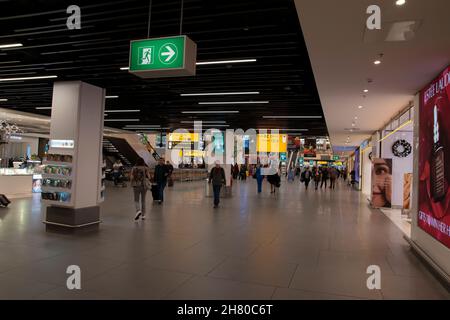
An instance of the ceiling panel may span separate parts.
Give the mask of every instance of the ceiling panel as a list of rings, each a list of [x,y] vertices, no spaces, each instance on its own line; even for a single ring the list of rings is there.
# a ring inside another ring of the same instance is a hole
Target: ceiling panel
[[[138,114],[117,113],[109,115],[107,119],[139,117],[141,124],[159,124],[163,127],[177,128],[183,126],[180,122],[194,119],[203,120],[219,119],[224,120],[233,128],[305,128],[309,135],[327,136],[327,128],[324,119],[263,119],[268,115],[308,115],[323,116],[321,105],[294,3],[290,0],[184,0],[182,31],[198,44],[198,61],[208,61],[238,59],[258,59],[253,63],[210,65],[197,66],[197,76],[159,79],[142,79],[119,69],[128,65],[129,40],[147,38],[149,0],[105,1],[76,1],[81,8],[81,30],[69,30],[65,27],[67,6],[72,5],[72,1],[50,0],[24,1],[0,1],[0,30],[0,44],[19,42],[25,45],[20,48],[0,49],[0,78],[20,76],[57,75],[58,81],[71,80],[80,80],[106,88],[108,95],[118,95],[119,99],[106,99],[106,109],[142,109]],[[35,107],[47,107],[51,105],[53,79],[44,80],[6,82],[0,83],[0,98],[7,98],[8,102],[0,102],[1,107],[49,115],[50,110],[36,110]],[[150,38],[180,34],[181,0],[152,0],[150,31]],[[181,97],[181,93],[229,92],[231,91],[259,91],[260,95]],[[199,105],[198,102],[243,101],[250,100],[271,101],[267,104],[229,105]],[[185,114],[181,111],[236,110],[240,113],[225,115]],[[128,122],[110,122],[107,124],[122,128]]]

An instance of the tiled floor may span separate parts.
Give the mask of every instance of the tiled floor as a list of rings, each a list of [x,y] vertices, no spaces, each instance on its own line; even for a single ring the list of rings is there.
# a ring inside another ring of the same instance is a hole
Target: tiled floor
[[[107,191],[107,201],[103,204],[102,215],[103,222],[99,231],[90,234],[64,235],[46,232],[42,223],[44,210],[41,206],[38,198],[16,199],[9,209],[0,209],[0,299],[399,299],[449,299],[449,294],[411,252],[403,238],[402,232],[381,212],[369,208],[360,193],[351,190],[342,184],[335,190],[306,191],[298,183],[283,183],[277,195],[271,195],[266,184],[262,195],[257,195],[255,182],[251,179],[245,182],[235,182],[233,198],[223,200],[219,209],[212,209],[211,198],[204,198],[204,184],[200,182],[177,184],[167,191],[164,205],[152,205],[150,199],[148,220],[135,223],[131,190],[111,187]],[[73,264],[81,266],[82,290],[70,292],[66,287],[66,267]],[[382,274],[382,290],[368,290],[366,268],[373,264],[380,266]]]

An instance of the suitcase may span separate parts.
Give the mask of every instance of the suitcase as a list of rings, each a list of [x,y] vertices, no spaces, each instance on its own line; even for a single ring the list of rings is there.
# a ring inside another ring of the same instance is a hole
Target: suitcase
[[[152,196],[154,201],[158,201],[159,199],[159,189],[157,185],[153,185],[151,186],[151,190]]]
[[[0,195],[0,206],[7,207],[11,202],[5,195],[1,194]]]

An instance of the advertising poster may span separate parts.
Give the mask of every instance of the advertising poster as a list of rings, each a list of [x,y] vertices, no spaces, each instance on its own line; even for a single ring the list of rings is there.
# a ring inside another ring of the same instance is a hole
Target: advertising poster
[[[316,156],[316,148],[317,146],[316,139],[305,139],[304,148],[303,152],[305,158],[315,158]]]
[[[355,177],[354,179],[356,183],[359,183],[360,179],[360,148],[359,148],[355,150],[355,162],[354,167],[355,173]]]
[[[412,179],[412,173],[406,173],[404,174],[403,187],[403,209],[409,210],[411,207]]]
[[[450,194],[449,190],[450,174],[450,165],[447,163],[450,158],[450,67],[445,70],[428,86],[421,92],[420,101],[419,166],[419,202],[418,223],[419,227],[445,245],[450,248]]]
[[[390,208],[392,199],[392,159],[375,158],[372,162],[372,196],[371,200],[373,208]]]

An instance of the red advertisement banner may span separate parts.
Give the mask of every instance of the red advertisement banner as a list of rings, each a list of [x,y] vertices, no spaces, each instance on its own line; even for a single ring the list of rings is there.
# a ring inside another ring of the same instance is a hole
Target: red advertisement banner
[[[445,245],[450,248],[450,145],[450,67],[448,67],[427,87],[421,92],[420,99],[420,117],[419,172],[419,202],[418,223],[419,227]]]

